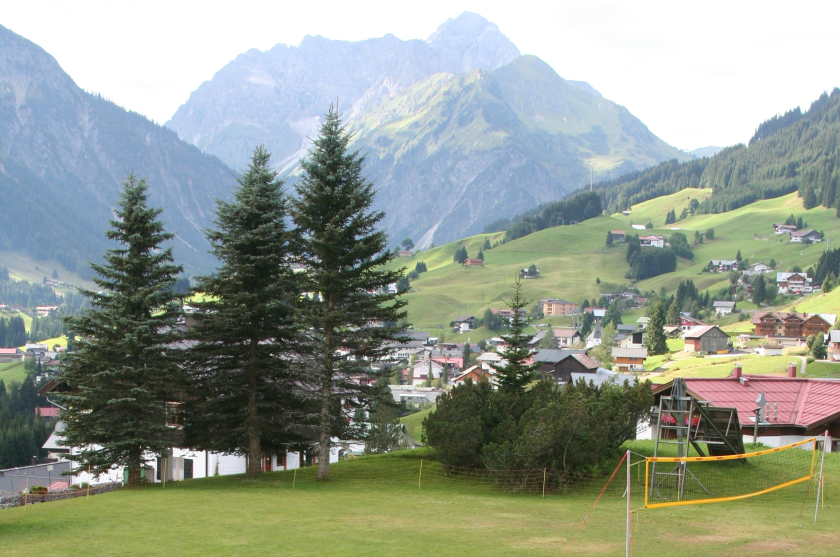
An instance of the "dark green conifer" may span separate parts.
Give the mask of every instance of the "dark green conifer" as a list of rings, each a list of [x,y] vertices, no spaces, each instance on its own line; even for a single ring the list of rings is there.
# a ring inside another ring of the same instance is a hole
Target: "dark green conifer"
[[[303,247],[302,260],[307,270],[308,290],[319,292],[322,303],[303,303],[303,316],[308,327],[313,353],[304,386],[318,407],[313,419],[318,435],[318,479],[328,479],[331,437],[345,438],[348,433],[348,424],[341,403],[351,399],[357,404],[368,407],[378,399],[386,400],[390,393],[383,381],[378,386],[376,379],[389,374],[389,370],[373,371],[368,363],[379,359],[387,353],[387,345],[398,331],[395,324],[406,317],[405,302],[388,290],[402,276],[404,269],[390,271],[382,267],[393,258],[385,233],[375,228],[385,214],[371,209],[375,193],[373,184],[363,176],[364,157],[347,149],[352,138],[331,106],[310,155],[302,164],[304,175],[296,187],[297,198],[292,205],[292,216],[302,235]]]
[[[665,313],[659,300],[655,301],[648,309],[647,314],[649,321],[648,325],[645,331],[645,335],[644,343],[649,355],[655,355],[664,354],[668,352],[667,340],[664,332],[665,318]]]
[[[61,413],[65,425],[65,444],[83,449],[75,458],[76,470],[91,468],[92,473],[99,474],[117,466],[127,466],[129,485],[140,481],[141,466],[150,454],[162,454],[176,443],[180,430],[167,425],[167,403],[175,402],[180,373],[178,365],[167,349],[177,337],[174,324],[181,313],[179,304],[171,288],[182,268],[173,263],[172,248],[163,245],[175,236],[164,231],[163,223],[158,218],[163,210],[147,206],[147,183],[132,173],[125,177],[116,215],[106,236],[118,246],[105,253],[103,264],[90,264],[98,276],[93,279],[99,288],[98,292],[82,290],[92,306],[84,316],[68,319],[68,325],[78,336],[75,353],[68,355],[66,372],[61,376],[71,391],[63,398],[67,409]]]
[[[504,365],[490,364],[497,371],[497,382],[501,390],[511,393],[521,394],[526,386],[535,378],[539,364],[527,364],[526,361],[532,357],[529,345],[531,335],[525,333],[525,329],[528,325],[525,313],[520,311],[528,304],[521,292],[521,283],[518,274],[514,282],[514,292],[510,302],[506,304],[513,312],[509,335],[502,335],[502,339],[509,344],[503,354],[506,361]]]
[[[193,397],[189,403],[185,427],[189,444],[207,450],[248,455],[248,474],[260,474],[263,455],[283,453],[288,442],[298,440],[291,432],[292,414],[297,411],[292,364],[302,347],[300,329],[294,324],[294,313],[301,291],[291,265],[297,254],[297,242],[286,226],[287,200],[277,173],[270,168],[270,156],[262,146],[255,150],[247,171],[240,177],[231,202],[217,201],[216,230],[207,231],[207,237],[220,264],[216,274],[197,278],[197,290],[206,296],[195,316],[195,324],[187,334],[196,344],[187,351],[186,367]]]

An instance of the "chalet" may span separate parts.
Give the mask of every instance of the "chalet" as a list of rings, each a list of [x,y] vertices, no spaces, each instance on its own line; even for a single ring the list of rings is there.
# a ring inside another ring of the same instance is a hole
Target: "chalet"
[[[452,327],[456,329],[461,333],[471,330],[475,327],[476,318],[473,316],[460,316],[454,320],[451,324]]]
[[[452,350],[432,350],[428,359],[442,366],[449,372],[448,376],[454,375],[457,370],[460,370],[464,367],[463,362],[463,352],[459,350],[456,349]]]
[[[709,272],[717,272],[715,273],[727,272],[738,269],[739,261],[735,260],[711,260],[705,269]]]
[[[788,338],[803,339],[813,334],[827,334],[832,325],[830,318],[822,315],[791,312],[779,312],[757,311],[753,314],[752,323],[755,327],[755,335],[771,338]]]
[[[618,241],[620,242],[625,240],[625,231],[621,230],[610,230],[609,234],[612,238],[613,241]]]
[[[645,334],[644,331],[633,331],[633,332],[626,334],[625,338],[621,339],[618,343],[620,347],[625,348],[640,348],[644,346],[644,338]]]
[[[54,305],[50,305],[48,306],[36,306],[35,310],[37,315],[43,317],[50,315],[51,312],[55,312],[59,307]]]
[[[663,330],[665,334],[668,338],[679,338],[682,332],[679,326],[663,326]]]
[[[651,235],[639,237],[639,242],[641,246],[646,246],[658,248],[665,248],[665,240],[664,236]]]
[[[25,355],[23,351],[18,348],[0,348],[0,363],[9,363],[23,360]]]
[[[727,352],[729,348],[729,336],[723,331],[716,326],[699,326],[689,330],[684,333],[685,344],[684,351],[688,352],[707,353],[711,354]]]
[[[488,379],[492,385],[495,374],[495,370],[491,368],[487,370],[477,365],[475,365],[468,368],[452,379],[452,384],[456,385],[464,383],[468,380],[472,380],[475,384],[483,377]]]
[[[541,349],[534,356],[534,362],[541,364],[539,371],[544,377],[552,377],[557,384],[566,384],[572,381],[572,373],[594,374],[599,366],[597,362],[585,354],[584,350],[567,350]]]
[[[764,344],[759,346],[754,349],[754,352],[758,355],[763,357],[768,356],[782,356],[784,347],[780,344]]]
[[[818,436],[828,430],[833,441],[832,451],[840,449],[840,391],[840,381],[814,378],[752,375],[741,374],[739,369],[733,374],[726,378],[684,378],[688,395],[696,400],[707,401],[714,406],[737,409],[745,444],[753,441],[758,407],[756,401],[762,398],[765,402],[758,430],[758,441],[774,448]],[[671,394],[673,381],[654,388],[653,393],[658,404],[659,397]]]
[[[821,242],[823,236],[818,232],[812,229],[804,230],[795,231],[790,233],[790,242],[795,243]]]
[[[787,294],[791,293],[802,294],[812,293],[816,285],[811,281],[813,280],[804,273],[794,272],[779,272],[776,277],[776,281],[780,294]]]
[[[647,357],[647,348],[622,348],[612,347],[613,366],[619,371],[644,371],[644,362]]]
[[[631,374],[622,374],[599,367],[594,373],[582,373],[572,372],[571,377],[572,382],[576,382],[582,380],[589,384],[590,383],[596,386],[600,386],[605,383],[614,383],[622,386],[626,380],[630,385],[634,385],[636,381],[636,377]]]
[[[553,333],[557,343],[558,347],[570,347],[582,341],[581,335],[579,331],[572,329],[554,329]]]
[[[399,258],[400,257],[412,257],[413,255],[412,251],[410,250],[398,250],[397,254]]]
[[[485,371],[493,369],[493,365],[499,366],[506,365],[506,362],[503,357],[499,354],[495,352],[485,352],[478,356],[476,360],[479,364]]]
[[[827,358],[832,361],[840,361],[840,330],[833,329],[829,331],[829,341],[827,347]]]
[[[484,262],[484,260],[479,258],[468,258],[463,262],[464,266],[471,267],[482,267]]]
[[[578,306],[576,303],[560,299],[548,298],[548,299],[539,299],[540,308],[544,316],[565,316],[577,312]]]
[[[425,332],[409,330],[405,330],[399,332],[394,335],[395,338],[406,338],[410,341],[420,341],[424,345],[430,344],[430,340],[431,338],[429,333]]]
[[[513,322],[514,312],[512,309],[506,308],[491,308],[491,312],[496,315],[498,315],[504,319],[509,322]],[[520,316],[525,317],[527,316],[527,311],[524,307],[519,309]]]
[[[770,267],[768,265],[761,263],[754,263],[749,265],[749,271],[756,274],[766,273],[766,272],[770,271]]]
[[[774,234],[779,235],[790,234],[796,231],[796,225],[790,224],[786,224],[774,223],[773,227],[774,229]]]
[[[698,319],[694,318],[689,315],[683,314],[680,318],[680,329],[684,332],[697,327],[701,327],[707,325]]]
[[[532,336],[528,343],[529,348],[534,349],[537,347],[547,334],[547,330],[539,330],[536,334]]]
[[[623,216],[630,216],[631,212],[630,210],[623,210],[622,212]]]
[[[441,378],[442,374],[445,376],[445,371],[444,367],[433,360],[422,360],[415,363],[412,367],[411,384],[415,386],[420,386],[427,382],[431,370],[433,380]]]
[[[733,312],[735,308],[736,302],[732,301],[716,301],[712,304],[716,315],[719,317],[729,314]]]

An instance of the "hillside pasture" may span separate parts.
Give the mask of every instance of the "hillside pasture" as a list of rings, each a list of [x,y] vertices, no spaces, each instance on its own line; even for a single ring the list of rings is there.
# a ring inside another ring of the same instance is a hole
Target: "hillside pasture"
[[[799,374],[801,366],[801,360],[795,357],[787,356],[772,356],[762,357],[755,355],[737,355],[724,357],[691,357],[673,361],[663,372],[651,374],[647,377],[655,384],[667,383],[677,377],[692,378],[720,378],[729,376],[732,372],[735,364],[740,363],[744,374],[778,375],[783,376],[787,374],[789,363],[795,363]]]
[[[780,271],[797,265],[804,269],[816,264],[827,243],[791,244],[788,237],[773,234],[773,222],[782,222],[791,214],[804,219],[811,228],[823,231],[827,238],[840,238],[840,223],[834,211],[819,207],[806,211],[795,194],[757,202],[726,213],[693,216],[666,227],[664,222],[667,212],[674,209],[678,215],[691,198],[702,200],[710,191],[690,189],[633,206],[630,217],[620,215],[602,216],[574,225],[546,229],[509,242],[484,252],[484,268],[463,267],[451,261],[455,250],[463,245],[474,258],[486,237],[492,243],[502,238],[504,233],[478,235],[395,260],[390,266],[413,269],[417,261],[425,261],[430,270],[411,283],[412,292],[407,293],[409,320],[419,329],[446,326],[453,318],[466,314],[481,316],[487,308],[504,306],[519,270],[535,263],[543,278],[522,281],[523,293],[531,303],[542,297],[554,297],[578,302],[631,285],[624,276],[628,269],[624,244],[619,242],[608,248],[605,244],[607,232],[616,228],[631,233],[630,223],[643,224],[651,220],[656,228],[636,233],[653,233],[668,236],[677,231],[683,232],[692,243],[695,232],[715,228],[715,239],[694,247],[694,260],[679,259],[677,271],[640,281],[636,286],[642,290],[659,290],[664,287],[671,295],[681,281],[692,279],[700,289],[720,290],[729,284],[727,274],[704,273],[703,269],[711,259],[733,259],[738,251],[752,262],[775,260]],[[795,307],[823,311],[840,311],[839,291],[834,297]]]
[[[0,363],[0,380],[3,380],[7,391],[11,391],[12,383],[22,383],[26,378],[26,372],[24,368],[24,362],[20,361],[16,362]]]

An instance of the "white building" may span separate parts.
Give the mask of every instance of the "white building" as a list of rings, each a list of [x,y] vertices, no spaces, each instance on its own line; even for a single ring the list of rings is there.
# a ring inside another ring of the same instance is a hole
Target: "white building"
[[[718,317],[730,314],[734,311],[736,302],[732,301],[716,301],[713,303],[714,311]]]

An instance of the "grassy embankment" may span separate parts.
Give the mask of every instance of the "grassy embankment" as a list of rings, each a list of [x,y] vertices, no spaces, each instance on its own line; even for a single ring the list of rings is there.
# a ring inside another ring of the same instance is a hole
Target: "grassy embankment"
[[[18,362],[0,363],[0,378],[4,381],[7,391],[11,390],[12,383],[15,382],[19,383],[23,382],[26,377],[26,373],[24,369],[24,363],[21,361]]]
[[[440,476],[440,469],[423,450],[391,455],[361,458],[332,465],[332,482],[314,482],[314,468],[268,474],[257,479],[230,476],[171,483],[164,489],[125,490],[113,493],[2,511],[0,515],[3,554],[12,557],[27,555],[75,556],[80,555],[244,555],[285,554],[301,556],[340,555],[448,555],[457,556],[624,555],[624,474],[621,470],[574,541],[570,541],[601,488],[601,479],[574,495],[522,495],[502,493],[464,477]],[[834,496],[840,471],[836,455],[827,455],[828,493],[818,522],[813,522],[814,495],[809,496],[803,516],[798,515],[808,483],[744,501],[641,511],[634,514],[634,555],[668,555],[676,543],[682,556],[777,554],[827,556],[836,554],[836,527],[840,512]],[[644,475],[633,469],[632,508],[641,507]],[[650,447],[636,441],[631,449],[648,452]],[[422,479],[419,473],[421,458],[425,458]]]
[[[787,237],[772,235],[772,224],[785,219],[792,213],[805,219],[811,228],[824,231],[827,237],[840,237],[840,222],[831,210],[817,208],[805,211],[795,194],[758,202],[727,213],[692,217],[664,228],[665,214],[672,209],[679,213],[691,197],[701,200],[710,193],[703,190],[685,190],[634,206],[630,216],[603,216],[577,225],[547,229],[507,243],[485,252],[485,266],[481,268],[461,267],[451,259],[457,247],[464,246],[473,257],[487,238],[492,243],[503,237],[503,233],[477,235],[394,261],[392,265],[413,269],[417,261],[425,261],[429,270],[411,284],[415,291],[407,294],[409,318],[418,330],[437,331],[439,326],[446,327],[452,319],[465,314],[481,316],[487,308],[502,307],[510,295],[513,279],[519,269],[534,264],[541,270],[542,279],[522,281],[524,294],[531,301],[544,297],[557,297],[576,301],[597,296],[629,282],[624,276],[628,268],[624,258],[624,246],[619,243],[610,248],[605,247],[606,231],[613,229],[632,230],[631,223],[642,224],[652,221],[655,227],[651,232],[668,236],[678,228],[693,242],[694,232],[715,228],[715,239],[695,247],[694,261],[680,259],[676,272],[641,281],[638,288],[659,290],[663,286],[672,294],[679,282],[691,278],[700,289],[719,289],[727,284],[727,275],[701,273],[710,259],[733,258],[739,249],[745,259],[768,262],[775,258],[778,269],[787,269],[794,265],[805,268],[816,263],[826,244],[790,244]],[[472,340],[494,336],[498,333],[481,329],[462,335],[447,334],[447,340]],[[626,315],[625,322],[634,321],[644,310],[634,310]],[[571,324],[569,320],[555,319],[557,325]]]

